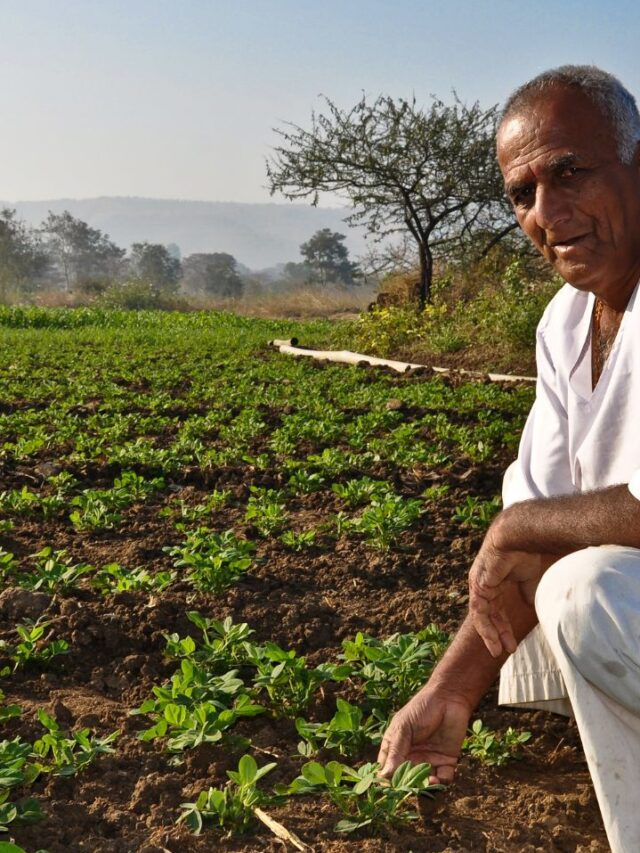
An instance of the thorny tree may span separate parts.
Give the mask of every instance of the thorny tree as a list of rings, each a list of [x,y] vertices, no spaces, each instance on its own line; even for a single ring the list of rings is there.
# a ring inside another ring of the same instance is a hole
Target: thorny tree
[[[468,107],[456,97],[451,107],[435,98],[427,112],[418,108],[415,102],[381,95],[371,104],[364,95],[353,108],[344,111],[326,97],[327,114],[312,114],[310,131],[290,123],[276,130],[282,141],[266,164],[270,193],[281,192],[287,199],[308,198],[316,206],[321,192],[330,192],[347,197],[354,211],[345,220],[350,224],[364,224],[377,241],[398,232],[409,232],[417,248],[420,270],[420,304],[430,301],[434,252],[445,254],[470,244],[492,246],[517,226],[506,200],[494,150],[497,108],[482,110],[477,102]]]

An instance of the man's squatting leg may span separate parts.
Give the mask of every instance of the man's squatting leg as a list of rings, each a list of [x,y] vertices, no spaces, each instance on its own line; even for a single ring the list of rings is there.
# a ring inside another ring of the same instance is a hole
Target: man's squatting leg
[[[614,853],[638,853],[640,849],[640,810],[637,803],[640,786],[640,550],[621,546],[600,546],[577,551],[559,560],[548,569],[538,587],[535,604],[542,631],[561,670],[576,720],[611,848]]]

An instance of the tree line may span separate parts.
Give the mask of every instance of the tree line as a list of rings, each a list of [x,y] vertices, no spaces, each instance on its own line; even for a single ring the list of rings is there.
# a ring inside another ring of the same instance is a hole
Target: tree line
[[[0,301],[15,295],[29,295],[43,289],[56,288],[66,293],[98,298],[114,285],[132,288],[143,283],[153,296],[170,297],[182,293],[227,298],[240,298],[247,281],[233,255],[225,252],[193,253],[183,259],[176,244],[165,245],[146,241],[133,243],[128,252],[111,240],[107,234],[65,211],[59,214],[50,213],[39,227],[30,226],[18,218],[15,210],[6,208],[0,211]],[[291,285],[303,284],[326,285],[330,283],[353,284],[359,280],[360,270],[349,258],[348,250],[344,244],[345,236],[326,228],[318,231],[300,247],[302,261],[283,265],[282,280]]]

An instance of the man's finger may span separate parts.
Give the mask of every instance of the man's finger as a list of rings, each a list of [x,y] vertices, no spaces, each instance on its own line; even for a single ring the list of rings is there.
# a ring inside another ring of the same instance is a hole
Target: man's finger
[[[406,760],[411,744],[411,734],[403,728],[399,728],[392,732],[387,732],[379,753],[379,762],[382,766],[380,771],[380,775],[387,778],[391,777],[397,768],[401,764]],[[384,755],[384,761],[380,758]]]

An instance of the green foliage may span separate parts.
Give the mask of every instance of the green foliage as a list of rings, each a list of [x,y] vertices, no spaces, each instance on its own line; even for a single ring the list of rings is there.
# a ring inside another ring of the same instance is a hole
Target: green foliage
[[[333,232],[328,228],[324,228],[315,232],[313,236],[299,247],[301,254],[305,260],[305,266],[308,272],[308,280],[313,283],[318,283],[323,286],[332,283],[353,284],[353,280],[359,271],[356,264],[349,261],[348,250],[344,243],[346,236],[337,232]]]
[[[17,803],[10,802],[8,799],[10,795],[10,791],[0,791],[0,832],[7,832],[16,825],[35,823],[41,820],[45,817],[37,800],[29,798]],[[0,853],[13,850],[20,851],[20,849],[5,842],[0,842]]]
[[[176,572],[162,571],[153,574],[143,567],[139,567],[132,569],[127,569],[116,563],[104,565],[91,579],[91,586],[105,594],[116,593],[136,590],[161,592],[169,586],[176,578]]]
[[[336,483],[332,484],[332,491],[341,498],[348,508],[353,508],[369,502],[375,499],[384,499],[392,490],[391,485],[383,481],[374,480],[366,476],[365,477],[350,480],[343,484]]]
[[[517,732],[511,726],[501,735],[487,727],[483,726],[482,721],[479,719],[474,721],[470,730],[462,745],[462,750],[468,753],[475,759],[488,766],[502,766],[508,761],[519,757],[519,746],[530,740],[531,732]]]
[[[246,663],[249,659],[247,650],[252,645],[247,642],[254,632],[246,623],[234,624],[230,616],[222,621],[204,617],[196,611],[189,611],[187,615],[190,621],[200,629],[202,634],[202,645],[198,647],[190,636],[181,640],[176,633],[167,637],[167,653],[177,657],[187,656],[206,665],[208,669],[221,670]]]
[[[54,550],[50,545],[33,555],[35,566],[32,571],[21,571],[12,575],[12,580],[22,587],[33,590],[51,592],[67,592],[75,588],[82,578],[93,571],[93,566],[86,564],[74,564],[65,550]]]
[[[297,733],[304,739],[298,744],[298,752],[307,757],[317,754],[320,748],[337,750],[340,755],[350,757],[357,754],[367,746],[380,743],[387,719],[380,719],[374,713],[366,717],[360,708],[349,703],[343,699],[337,697],[336,702],[337,711],[327,723],[313,723],[300,718],[295,721]]]
[[[59,639],[48,642],[53,632],[46,633],[52,621],[41,618],[36,622],[27,621],[16,626],[16,631],[22,641],[14,645],[0,640],[0,652],[14,662],[14,671],[30,666],[46,667],[54,657],[68,653],[70,644],[65,640]],[[5,670],[0,674],[6,674]]]
[[[276,786],[277,792],[298,795],[326,793],[344,817],[334,828],[339,832],[350,833],[366,827],[371,834],[379,834],[389,826],[402,826],[418,818],[418,813],[407,808],[407,800],[418,794],[431,795],[443,786],[429,784],[430,764],[412,764],[408,762],[400,764],[389,783],[378,776],[379,764],[367,763],[356,769],[335,761],[323,765],[312,760],[303,766],[301,774],[287,787]]]
[[[294,650],[284,650],[274,642],[268,642],[261,646],[246,644],[248,662],[256,668],[255,687],[267,693],[273,712],[277,715],[295,717],[306,708],[314,693],[323,682],[330,680],[339,680],[349,675],[349,667],[337,667],[323,664],[310,670],[306,665],[305,658],[296,654]]]
[[[353,640],[344,640],[342,659],[351,666],[352,677],[363,679],[365,695],[372,707],[385,714],[403,705],[427,680],[437,662],[443,655],[450,640],[449,636],[432,624],[414,634],[394,634],[383,640],[372,638],[359,632]]]
[[[453,520],[465,527],[487,530],[490,525],[493,518],[498,514],[502,507],[501,497],[497,496],[490,501],[485,501],[473,496],[466,496],[464,504],[457,506],[454,511]]]
[[[252,523],[264,537],[276,535],[282,531],[287,522],[287,515],[283,498],[283,493],[279,490],[260,488],[252,485],[251,490],[251,496],[248,501],[245,516],[246,521]]]
[[[227,771],[230,780],[223,789],[210,788],[200,794],[195,802],[182,804],[183,813],[177,822],[183,822],[196,835],[200,834],[205,824],[212,824],[215,828],[226,830],[232,834],[243,834],[250,831],[254,822],[254,808],[274,801],[274,797],[263,793],[257,786],[258,781],[276,767],[275,763],[269,763],[259,768],[253,756],[245,754],[240,758],[237,771]]]
[[[311,548],[315,545],[317,534],[315,530],[299,531],[301,532],[285,531],[279,538],[287,548],[295,552],[302,552]]]
[[[347,525],[347,529],[363,535],[365,541],[372,546],[381,550],[387,550],[398,541],[402,534],[411,527],[423,512],[423,505],[421,501],[416,499],[406,499],[401,496],[392,494],[388,494],[374,498],[369,506],[356,518],[351,520]]]
[[[117,738],[120,732],[116,731],[102,738],[92,736],[89,729],[83,728],[69,735],[62,730],[57,721],[40,708],[37,715],[40,722],[46,730],[45,734],[33,744],[33,755],[36,759],[36,767],[39,771],[61,776],[70,776],[82,771],[101,754],[110,754],[115,751],[111,745]]]
[[[187,578],[197,590],[219,593],[235,582],[251,567],[254,558],[250,556],[255,549],[254,543],[236,537],[231,529],[219,535],[205,527],[200,527],[195,530],[188,532],[185,541],[180,545],[162,549],[174,557],[178,557],[174,564],[176,568],[187,567]]]

